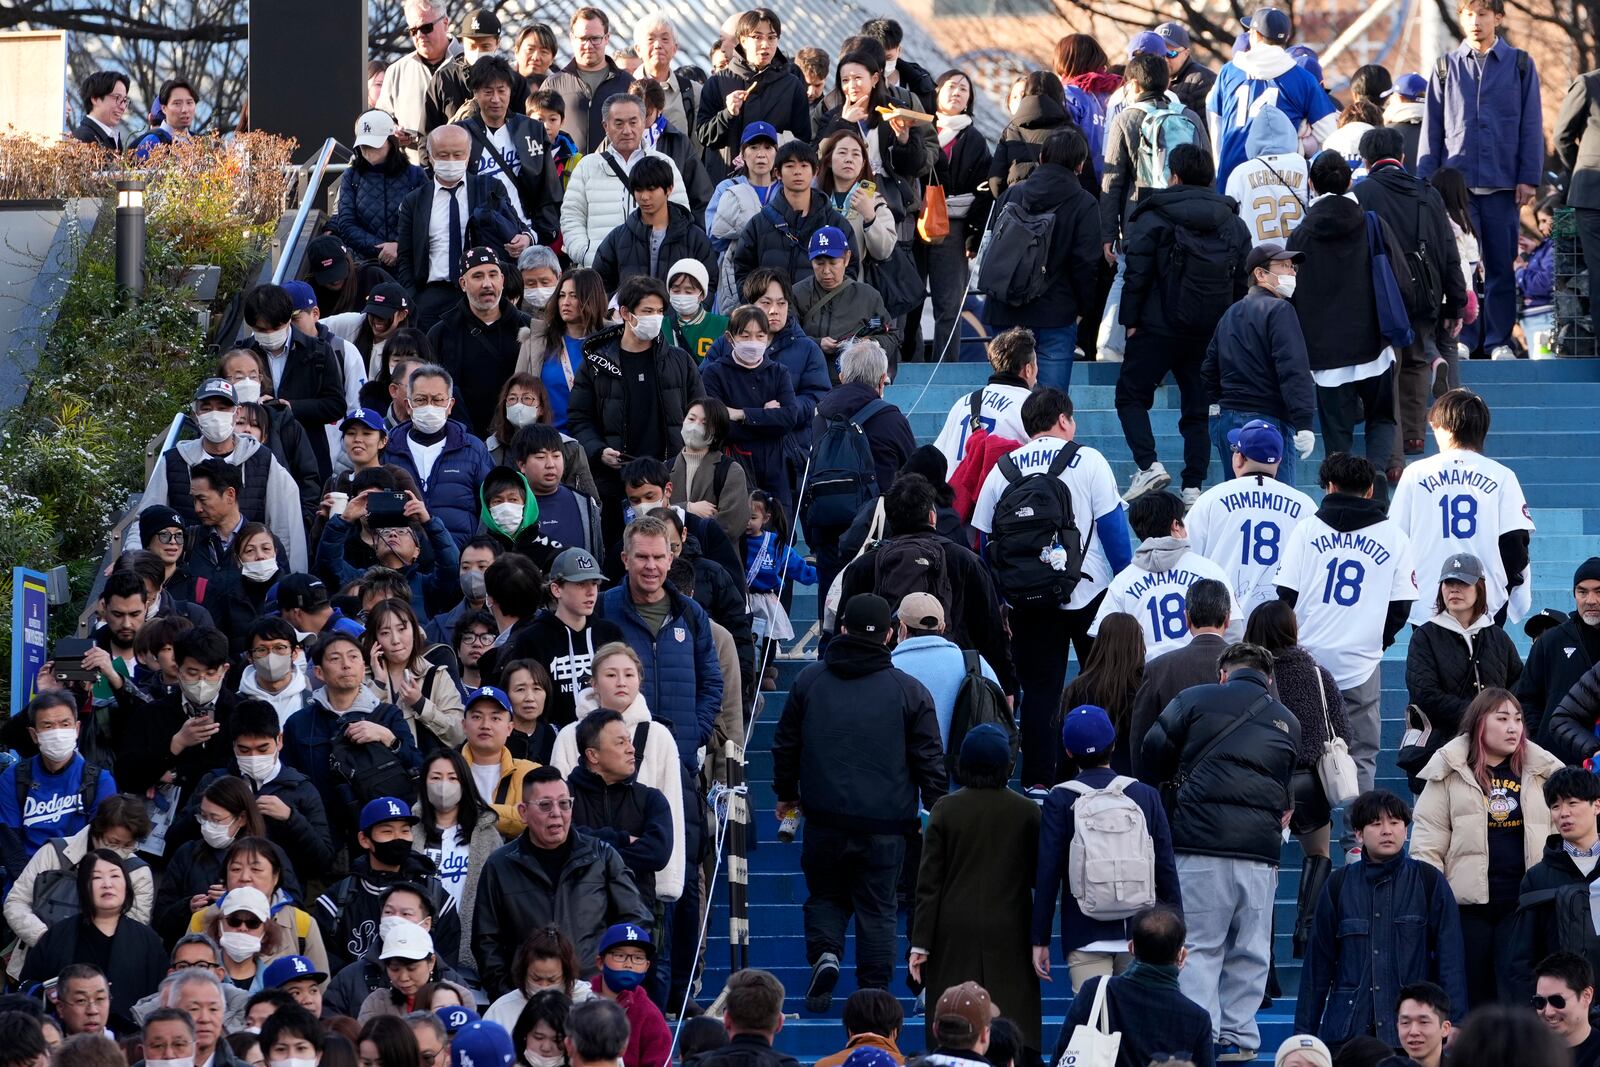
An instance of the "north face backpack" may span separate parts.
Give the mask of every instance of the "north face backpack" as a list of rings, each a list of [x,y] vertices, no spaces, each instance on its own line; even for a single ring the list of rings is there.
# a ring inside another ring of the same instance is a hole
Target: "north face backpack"
[[[810,471],[800,512],[809,536],[817,528],[848,528],[861,508],[881,494],[875,475],[876,468],[864,427],[866,422],[892,405],[878,397],[866,404],[852,416],[839,414],[820,421],[810,461]]]
[[[1155,902],[1155,862],[1153,842],[1143,810],[1124,791],[1135,779],[1118,775],[1107,787],[1096,789],[1076,780],[1057,785],[1079,796],[1072,806],[1074,830],[1068,857],[1068,887],[1084,915],[1101,921],[1125,919]]]
[[[1035,213],[1022,206],[1016,198],[1011,198],[1002,206],[986,242],[977,270],[977,290],[990,298],[1009,305],[1026,305],[1040,298],[1050,285],[1049,265],[1055,213]]]
[[[1187,227],[1163,211],[1172,226],[1170,244],[1162,272],[1162,305],[1169,328],[1180,333],[1211,336],[1225,311],[1234,303],[1234,271],[1235,249],[1226,229],[1198,230]]]
[[[1061,447],[1047,469],[1023,476],[1011,455],[1002,456],[995,465],[1007,483],[996,504],[989,543],[991,567],[1001,592],[1011,606],[1065,606],[1081,577],[1085,546],[1075,523],[1071,493],[1060,477],[1080,451],[1078,444],[1070,442]]]
[[[997,684],[982,673],[980,656],[975,650],[962,650],[965,672],[956,696],[946,748],[947,774],[953,779],[962,742],[970,729],[986,723],[994,724],[1006,732],[1010,741],[1013,759],[1017,754],[1019,740],[1017,726],[1003,691]]]
[[[897,606],[906,595],[915,592],[925,592],[935,597],[948,613],[953,605],[953,593],[943,539],[931,533],[924,535],[900,536],[883,541],[872,553],[873,578],[872,592],[882,597],[892,606]]]
[[[1147,107],[1139,128],[1139,143],[1136,167],[1136,186],[1140,188],[1167,188],[1170,184],[1170,171],[1167,161],[1172,148],[1181,144],[1200,144],[1199,132],[1193,120],[1186,115],[1183,103],[1169,100],[1164,105]]]
[[[343,716],[337,724],[338,733],[332,743],[329,756],[329,766],[335,778],[350,788],[358,805],[382,797],[396,797],[410,804],[417,800],[416,783],[411,773],[398,758],[397,754],[384,745],[373,742],[357,743],[347,740],[342,727],[370,718],[364,712]]]

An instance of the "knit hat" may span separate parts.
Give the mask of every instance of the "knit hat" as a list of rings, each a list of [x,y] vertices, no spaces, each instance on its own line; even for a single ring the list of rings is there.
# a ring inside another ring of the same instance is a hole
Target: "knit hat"
[[[1297,1034],[1289,1037],[1282,1042],[1277,1050],[1274,1061],[1275,1067],[1281,1067],[1289,1055],[1298,1052],[1316,1067],[1332,1067],[1332,1055],[1327,1045],[1316,1036],[1305,1034]]]
[[[669,286],[674,278],[681,274],[688,274],[699,286],[704,296],[710,293],[708,271],[702,262],[694,258],[686,257],[673,262],[666,275]]]
[[[140,541],[140,545],[148,545],[159,531],[173,528],[183,529],[184,523],[180,514],[173,508],[167,505],[156,504],[146,508],[140,512],[138,520]]]
[[[1010,739],[1001,727],[991,722],[980,724],[968,730],[960,745],[960,762],[978,772],[1007,770],[1011,764],[1012,750]]]
[[[1575,587],[1585,581],[1600,581],[1600,556],[1591,556],[1578,566],[1573,579],[1573,586]]]

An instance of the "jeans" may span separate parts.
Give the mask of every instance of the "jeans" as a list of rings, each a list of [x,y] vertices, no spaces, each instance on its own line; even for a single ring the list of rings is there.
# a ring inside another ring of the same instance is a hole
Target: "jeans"
[[[1069,389],[1076,348],[1077,328],[1075,324],[1070,326],[1037,328],[1033,331],[1035,335],[1038,366],[1038,386],[1054,386],[1066,393]]]
[[[807,961],[813,965],[826,952],[843,959],[846,928],[853,914],[856,925],[857,988],[887,988],[894,974],[897,934],[897,886],[906,840],[901,835],[849,832],[808,822],[804,824],[801,863],[809,894],[803,906]]]
[[[1359,423],[1364,424],[1364,452],[1379,476],[1374,482],[1374,498],[1382,502],[1387,500],[1388,482],[1383,476],[1391,458],[1396,430],[1395,368],[1391,366],[1379,375],[1331,388],[1316,386],[1318,408],[1326,453],[1349,452],[1353,443],[1354,427]]]
[[[1209,416],[1209,425],[1211,441],[1215,447],[1225,475],[1231,478],[1232,448],[1227,439],[1229,431],[1240,428],[1252,420],[1260,419],[1275,425],[1283,436],[1284,448],[1276,479],[1290,485],[1294,485],[1296,453],[1292,441],[1295,430],[1287,423],[1272,416],[1257,412],[1246,412],[1222,409],[1218,415]]]
[[[1367,680],[1352,688],[1341,691],[1345,704],[1350,729],[1349,752],[1356,764],[1360,789],[1365,792],[1374,788],[1376,763],[1381,737],[1380,702],[1382,691],[1381,666],[1376,668]]]
[[[1470,350],[1482,349],[1486,354],[1496,346],[1509,344],[1516,317],[1517,297],[1514,267],[1519,229],[1519,212],[1512,189],[1485,194],[1469,194],[1469,210],[1472,223],[1480,244],[1485,283],[1485,292],[1479,317],[1474,323],[1463,328],[1461,338]]]
[[[1117,253],[1115,274],[1108,294],[1097,337],[1097,351],[1108,351],[1120,354],[1125,352],[1126,345],[1125,328],[1120,321],[1120,300],[1123,289],[1126,264],[1125,255]]]
[[[1065,611],[1054,608],[1010,610],[1011,647],[1021,693],[1019,702],[1021,755],[1019,775],[1023,787],[1054,784],[1062,779],[1058,775],[1059,731],[1053,726],[1064,688],[1068,663],[1069,643],[1075,648],[1080,666],[1086,661],[1094,640],[1087,633],[1104,595],[1104,590],[1081,609]]]
[[[1208,406],[1200,370],[1210,337],[1192,337],[1157,333],[1143,328],[1127,340],[1125,356],[1115,391],[1115,405],[1126,441],[1141,471],[1159,459],[1149,416],[1156,390],[1171,371],[1180,391],[1181,412],[1178,427],[1183,440],[1184,464],[1181,477],[1181,486],[1198,488],[1204,483],[1209,462]]]
[[[1260,861],[1180,853],[1176,857],[1188,937],[1188,956],[1178,978],[1182,993],[1209,1012],[1215,1042],[1259,1050],[1260,1036],[1256,1018],[1267,984],[1271,948],[1272,916],[1278,869]]]

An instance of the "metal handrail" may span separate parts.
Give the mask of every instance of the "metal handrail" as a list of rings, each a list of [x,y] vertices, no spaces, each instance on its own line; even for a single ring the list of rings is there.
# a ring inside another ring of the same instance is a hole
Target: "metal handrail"
[[[335,149],[341,146],[335,137],[328,137],[317,152],[305,193],[301,197],[294,222],[284,242],[272,275],[272,284],[279,285],[283,283],[291,258],[291,253],[297,246],[310,212],[314,193],[320,186]]]

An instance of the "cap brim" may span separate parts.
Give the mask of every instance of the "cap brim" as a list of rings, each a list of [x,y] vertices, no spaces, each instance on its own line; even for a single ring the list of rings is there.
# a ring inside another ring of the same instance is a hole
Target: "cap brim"
[[[318,283],[326,285],[342,281],[348,274],[349,265],[345,257],[339,257],[334,264],[328,267],[311,271],[311,278]]]
[[[363,314],[381,317],[388,319],[393,317],[404,308],[391,304],[368,304],[364,309]]]
[[[1274,254],[1271,258],[1272,262],[1286,261],[1298,264],[1305,261],[1306,255],[1303,251],[1290,251],[1286,250]]]
[[[372,133],[356,138],[353,142],[353,147],[379,147],[387,142],[388,136],[379,137],[376,133]]]
[[[1479,575],[1472,575],[1462,571],[1454,570],[1441,574],[1439,582],[1454,581],[1470,585],[1474,585],[1483,577]]]

